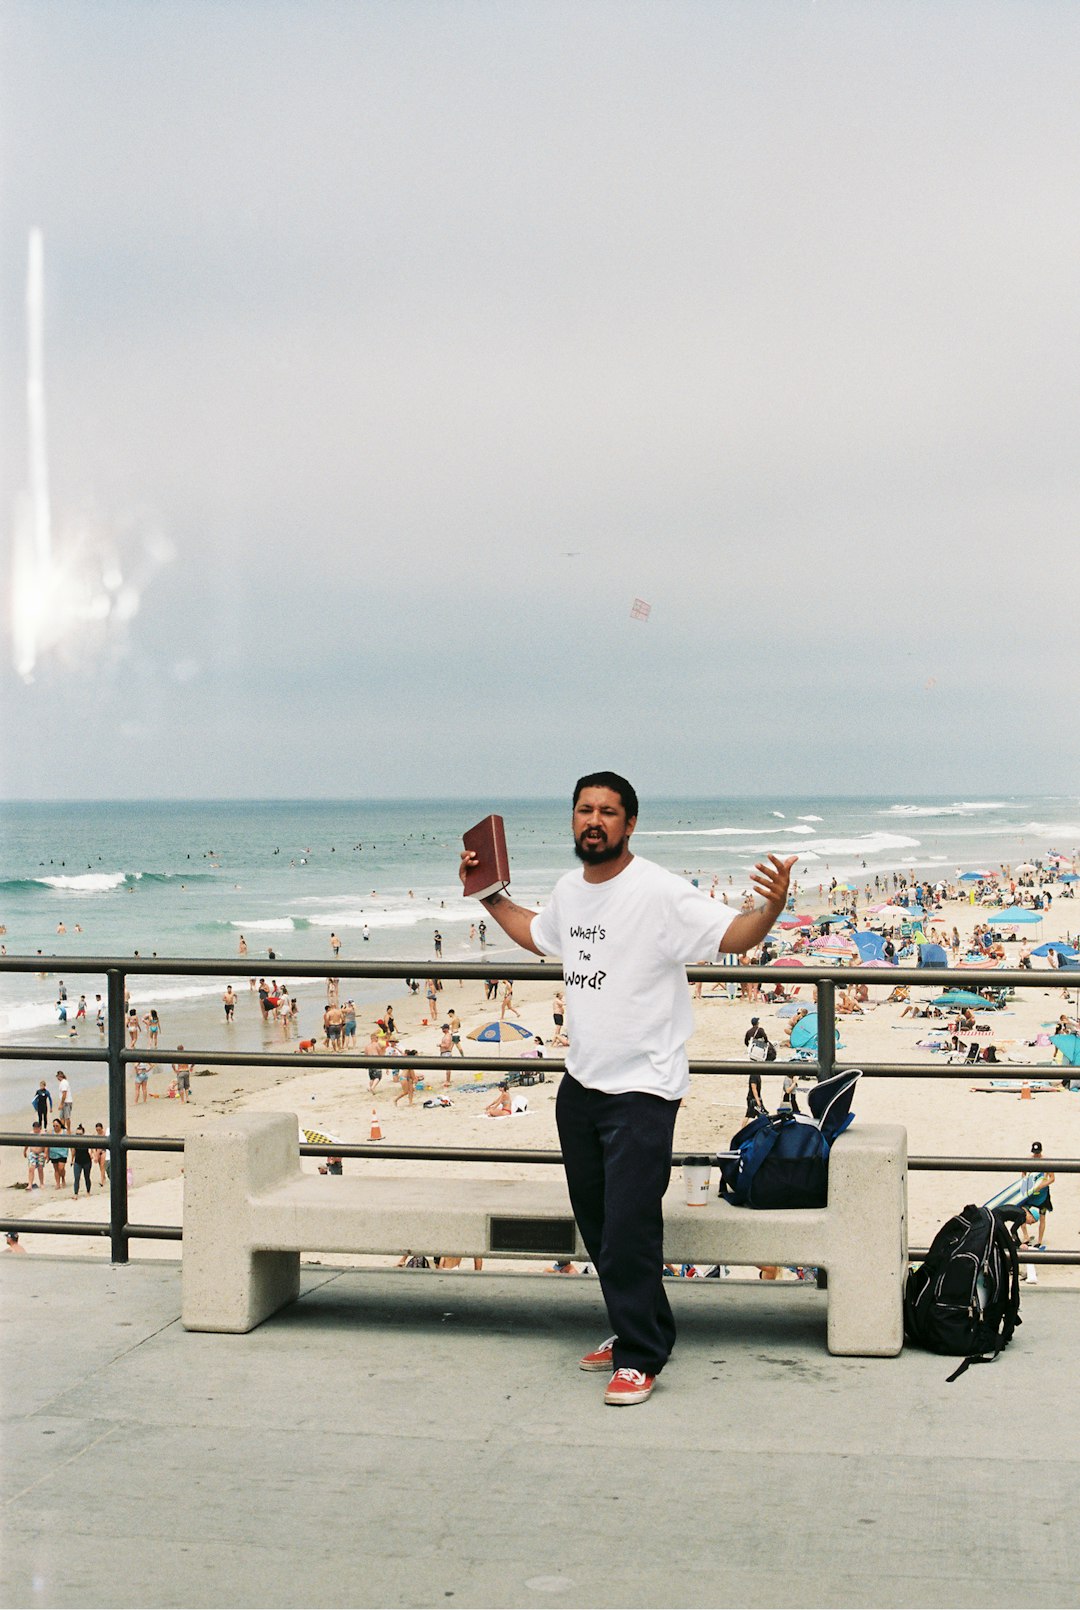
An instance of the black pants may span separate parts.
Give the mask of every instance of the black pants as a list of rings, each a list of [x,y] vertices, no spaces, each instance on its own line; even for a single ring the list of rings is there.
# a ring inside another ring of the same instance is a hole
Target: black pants
[[[638,1092],[612,1095],[586,1088],[565,1073],[557,1095],[556,1115],[571,1203],[582,1236],[600,1281],[615,1342],[614,1365],[656,1374],[663,1368],[675,1342],[675,1325],[663,1280],[663,1238],[662,1199],[670,1179],[673,1133],[680,1102]]]
[[[79,1195],[79,1184],[81,1175],[84,1183],[86,1194],[90,1194],[90,1161],[81,1162],[76,1160],[74,1166],[74,1195]]]

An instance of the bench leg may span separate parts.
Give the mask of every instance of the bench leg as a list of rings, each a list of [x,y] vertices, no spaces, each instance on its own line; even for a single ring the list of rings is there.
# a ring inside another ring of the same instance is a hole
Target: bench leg
[[[847,1150],[842,1136],[831,1151],[829,1165],[829,1208],[851,1201],[858,1204],[856,1213],[841,1211],[833,1222],[828,1267],[827,1343],[831,1354],[895,1357],[904,1345],[902,1297],[907,1258],[906,1205],[906,1136],[900,1131],[896,1149]]]
[[[244,1114],[199,1129],[189,1137],[185,1150],[182,1322],[188,1330],[245,1333],[300,1295],[300,1253],[260,1250],[252,1247],[250,1198],[294,1177],[299,1170],[297,1122],[294,1115]]]

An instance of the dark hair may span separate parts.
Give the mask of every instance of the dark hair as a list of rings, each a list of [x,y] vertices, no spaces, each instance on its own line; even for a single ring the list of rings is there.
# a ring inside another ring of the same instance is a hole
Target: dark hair
[[[1039,1140],[1032,1144],[1032,1153],[1041,1155],[1043,1150],[1042,1144]]]
[[[618,794],[628,819],[637,817],[639,810],[638,796],[632,785],[623,777],[611,771],[599,771],[579,778],[575,785],[572,802],[575,807],[581,794],[585,788],[606,788]]]

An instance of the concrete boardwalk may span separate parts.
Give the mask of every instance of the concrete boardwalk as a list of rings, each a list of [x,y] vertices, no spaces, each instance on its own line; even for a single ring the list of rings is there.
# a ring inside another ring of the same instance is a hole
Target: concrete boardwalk
[[[604,1377],[577,1371],[576,1356],[604,1336],[596,1281],[502,1275],[305,1271],[302,1300],[247,1337],[187,1334],[179,1324],[179,1265],[54,1260],[39,1254],[0,1261],[3,1358],[4,1606],[1076,1606],[1080,1601],[1080,1453],[1077,1375],[1080,1293],[1038,1289],[1024,1297],[1025,1322],[1008,1354],[946,1386],[947,1361],[911,1351],[894,1360],[832,1359],[824,1349],[824,1298],[811,1288],[712,1282],[672,1287],[681,1336],[676,1356],[649,1404],[621,1410],[602,1405]]]

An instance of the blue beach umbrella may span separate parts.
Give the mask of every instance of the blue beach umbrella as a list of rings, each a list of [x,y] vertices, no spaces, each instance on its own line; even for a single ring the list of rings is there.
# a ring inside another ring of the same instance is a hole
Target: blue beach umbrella
[[[881,935],[870,931],[855,931],[851,937],[858,950],[860,959],[863,963],[884,960],[884,940]]]
[[[1066,1064],[1070,1066],[1080,1066],[1080,1035],[1074,1034],[1056,1034],[1051,1036],[1051,1042],[1061,1053]]]
[[[1054,940],[1044,943],[1031,952],[1036,956],[1046,956],[1053,952],[1057,952],[1068,959],[1076,959],[1080,954],[1075,948],[1061,941]]]
[[[985,1010],[996,1010],[996,1004],[973,992],[955,989],[946,992],[942,995],[934,999],[933,1004],[937,1006],[949,1005],[968,1006]]]
[[[1080,875],[1070,872],[1069,873],[1063,874],[1060,880],[1062,882],[1071,884],[1080,881]]]

